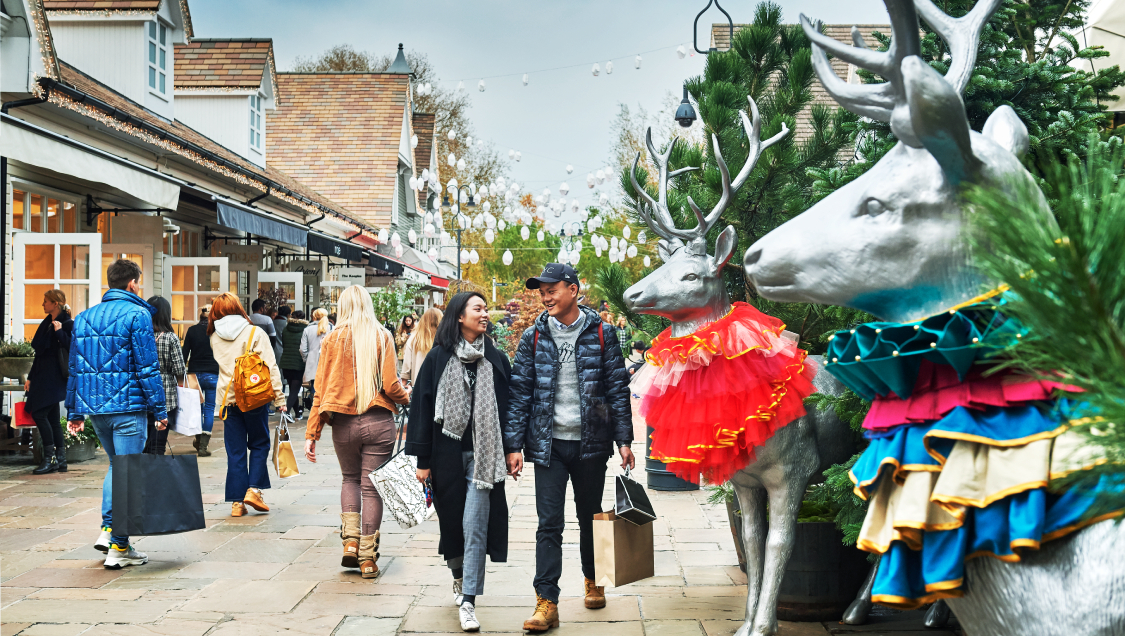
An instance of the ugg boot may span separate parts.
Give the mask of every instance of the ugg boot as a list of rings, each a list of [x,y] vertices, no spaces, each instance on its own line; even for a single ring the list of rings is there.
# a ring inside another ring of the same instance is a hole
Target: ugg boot
[[[553,627],[558,627],[560,623],[557,604],[542,597],[537,594],[537,602],[533,616],[524,622],[523,627],[524,631],[537,632],[544,632]]]
[[[376,578],[379,572],[379,567],[375,564],[378,558],[379,534],[377,530],[374,535],[361,535],[359,543],[359,554],[361,577],[365,579],[371,579]]]
[[[58,469],[55,453],[55,447],[52,445],[44,445],[42,449],[42,460],[39,466],[31,472],[35,475],[41,475],[56,472]]]
[[[212,434],[208,432],[204,432],[196,435],[193,445],[197,450],[197,455],[200,457],[207,457],[211,456],[211,452],[208,449],[208,445]]]
[[[56,462],[58,466],[58,472],[68,472],[66,449],[65,445],[56,445]]]
[[[360,567],[359,558],[360,513],[356,512],[345,512],[340,514],[342,525],[340,534],[343,546],[343,556],[341,562],[341,566],[349,568],[356,568]]]

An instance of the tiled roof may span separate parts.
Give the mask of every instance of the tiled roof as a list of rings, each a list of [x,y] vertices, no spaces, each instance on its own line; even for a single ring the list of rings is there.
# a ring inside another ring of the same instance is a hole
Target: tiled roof
[[[811,121],[811,106],[818,104],[834,108],[838,105],[818,80],[812,86],[813,99],[809,106],[798,114],[794,135],[795,140],[802,143],[811,137],[812,132]],[[712,24],[711,45],[721,51],[730,50],[729,24]],[[877,49],[880,45],[871,34],[876,31],[888,35],[890,34],[890,25],[867,24],[856,25],[869,48]],[[851,34],[852,25],[825,25],[825,34],[850,46],[852,45]],[[859,82],[858,78],[854,78],[855,70],[847,63],[836,57],[832,57],[828,60],[836,74],[845,81]],[[748,25],[734,24],[735,34],[743,27]],[[852,151],[848,148],[846,156],[851,157]]]
[[[275,110],[267,114],[267,155],[270,164],[345,206],[356,216],[380,227],[390,225],[404,113],[407,106],[409,75],[360,73],[278,73],[279,90],[284,97]]]
[[[188,44],[175,46],[175,88],[182,89],[234,88],[256,89],[262,84],[264,73],[273,71],[273,44],[271,39],[194,39]]]
[[[155,11],[159,9],[162,0],[44,0],[44,6],[49,11],[112,11],[119,10],[142,11]]]
[[[420,173],[423,168],[429,168],[433,149],[435,118],[435,114],[419,113],[414,113],[412,117],[412,124],[413,134],[418,136],[419,141],[417,146],[414,150],[414,162],[415,172]]]
[[[87,75],[65,62],[60,60],[61,82],[105,103],[117,111],[112,118],[88,102],[78,103],[56,90],[50,92],[50,103],[84,115],[111,127],[161,147],[218,173],[264,191],[263,185],[171,140],[159,138],[127,122],[135,119],[178,137],[246,171],[277,183],[297,194],[339,213],[346,218],[354,218],[345,208],[281,171],[270,167],[263,168],[253,164],[193,129],[178,121],[169,122]],[[272,196],[319,214],[321,210],[274,190]]]

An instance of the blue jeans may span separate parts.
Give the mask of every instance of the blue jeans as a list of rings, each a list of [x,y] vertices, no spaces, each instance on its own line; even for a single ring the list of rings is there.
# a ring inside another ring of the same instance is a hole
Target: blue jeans
[[[112,471],[115,457],[121,455],[142,454],[147,438],[147,424],[148,414],[144,412],[89,415],[90,420],[101,443],[110,460],[110,465],[105,476],[103,484],[102,510],[103,528],[112,528]],[[121,549],[129,544],[128,536],[114,533],[111,541]]]
[[[268,405],[246,412],[241,411],[232,403],[228,406],[224,423],[224,444],[227,456],[227,474],[225,490],[225,497],[227,502],[243,502],[248,488],[269,489],[270,485],[267,466],[271,445],[267,411]]]
[[[214,416],[216,403],[216,394],[218,377],[217,374],[207,373],[196,373],[197,380],[204,395],[204,401],[202,407],[202,425],[203,431],[210,433],[213,429]]]

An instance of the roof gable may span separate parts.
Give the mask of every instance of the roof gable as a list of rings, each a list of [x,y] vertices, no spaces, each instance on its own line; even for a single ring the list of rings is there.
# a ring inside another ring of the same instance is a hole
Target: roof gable
[[[276,74],[272,39],[248,39],[194,39],[190,43],[175,46],[174,63],[175,90],[255,90],[268,81],[273,83],[276,92]]]
[[[95,12],[107,15],[118,14],[149,14],[159,12],[164,0],[42,0],[44,8],[50,13],[59,15],[91,13]],[[175,0],[182,18],[184,31],[187,37],[191,38],[194,34],[187,0]]]

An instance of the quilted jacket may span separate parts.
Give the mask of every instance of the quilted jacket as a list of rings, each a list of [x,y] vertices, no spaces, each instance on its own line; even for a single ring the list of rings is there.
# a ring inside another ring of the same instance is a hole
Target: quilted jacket
[[[101,303],[79,314],[75,319],[70,351],[66,406],[71,417],[79,415],[142,412],[153,413],[158,421],[167,418],[165,395],[161,377],[152,318],[155,310],[134,293],[118,289],[110,289],[103,297]]]
[[[598,326],[601,322],[597,312],[581,306],[587,322],[577,340],[575,354],[579,377],[582,420],[581,445],[581,459],[603,459],[613,453],[613,443],[628,444],[632,442],[633,431],[628,377],[615,329],[605,324],[599,339]],[[506,453],[523,451],[526,460],[544,466],[549,465],[554,425],[554,397],[557,384],[557,349],[549,330],[547,312],[543,312],[522,335],[512,367],[508,404],[509,416],[504,427],[504,445]],[[538,345],[534,335],[538,330]]]

